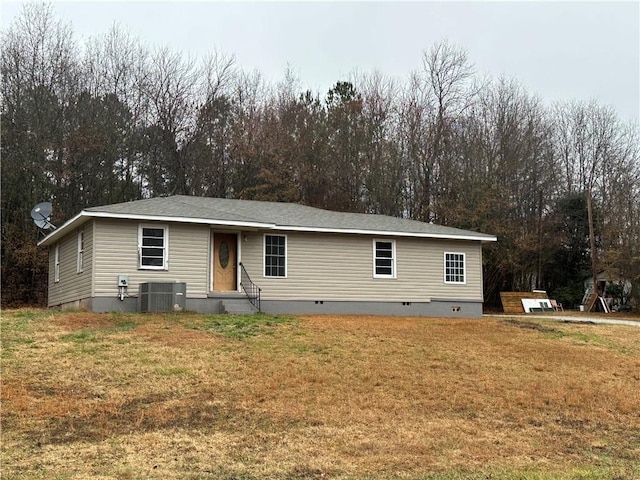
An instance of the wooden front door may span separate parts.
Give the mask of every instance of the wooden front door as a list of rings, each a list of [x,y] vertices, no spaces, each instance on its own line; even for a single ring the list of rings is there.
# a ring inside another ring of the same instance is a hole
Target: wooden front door
[[[213,268],[213,290],[220,292],[237,290],[237,279],[236,274],[237,270],[236,259],[237,239],[236,234],[213,233],[214,243]]]

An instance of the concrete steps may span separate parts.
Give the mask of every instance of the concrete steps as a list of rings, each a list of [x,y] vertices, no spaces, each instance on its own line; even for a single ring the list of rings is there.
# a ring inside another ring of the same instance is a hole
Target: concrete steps
[[[245,315],[254,314],[258,312],[257,308],[254,307],[246,297],[241,298],[225,298],[221,300],[223,309],[225,313],[237,315]]]

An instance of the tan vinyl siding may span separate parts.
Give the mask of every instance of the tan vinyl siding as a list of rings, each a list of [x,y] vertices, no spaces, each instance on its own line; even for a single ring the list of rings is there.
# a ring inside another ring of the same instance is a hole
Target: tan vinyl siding
[[[93,235],[92,222],[88,222],[66,235],[58,242],[60,259],[60,282],[54,282],[54,274],[55,270],[54,261],[56,244],[49,246],[49,283],[48,306],[55,306],[91,297],[91,280],[93,256]],[[83,272],[77,273],[78,234],[79,230],[84,231]]]
[[[184,224],[157,222],[142,222],[125,220],[97,219],[95,237],[96,262],[95,267],[95,296],[118,296],[117,277],[121,274],[129,276],[128,296],[137,296],[140,282],[187,282],[187,296],[194,298],[207,298],[207,286],[210,228],[204,225]],[[147,226],[168,226],[168,270],[149,270],[139,269],[138,246],[138,228],[141,223]]]
[[[354,300],[387,301],[406,301],[415,302],[442,299],[482,301],[482,263],[480,242],[355,235],[285,232],[287,239],[287,278],[264,278],[263,265],[263,233],[247,233],[247,241],[242,243],[242,261],[252,279],[262,290],[262,298],[266,300],[303,300],[343,301]],[[373,238],[380,240],[395,240],[397,278],[373,278]],[[465,253],[466,269],[466,283],[462,285],[452,285],[444,283],[444,252]]]

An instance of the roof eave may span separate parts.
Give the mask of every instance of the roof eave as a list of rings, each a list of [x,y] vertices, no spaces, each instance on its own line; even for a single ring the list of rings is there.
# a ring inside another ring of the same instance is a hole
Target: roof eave
[[[251,222],[220,220],[199,218],[179,217],[159,215],[129,214],[105,212],[96,212],[83,210],[77,215],[52,232],[39,242],[38,245],[47,246],[53,243],[70,229],[85,222],[90,218],[101,218],[168,222],[189,223],[213,225],[220,225],[250,228],[264,228],[271,229],[276,226],[273,224],[258,222]]]
[[[412,232],[392,231],[379,230],[359,229],[337,228],[307,227],[290,226],[282,225],[278,225],[274,228],[280,230],[309,232],[332,233],[371,235],[405,237],[444,239],[455,240],[465,240],[487,242],[492,242],[497,241],[497,237],[493,236],[479,235],[457,235],[441,233]]]
[[[187,223],[214,225],[220,225],[258,229],[327,233],[351,234],[422,238],[491,242],[498,241],[495,236],[465,234],[461,235],[438,233],[389,231],[369,229],[336,228],[314,227],[306,227],[257,222],[235,221],[157,215],[132,214],[88,211],[84,210],[52,232],[39,242],[39,246],[49,246],[73,228],[85,222],[90,218],[100,218]]]
[[[63,232],[69,230],[73,224],[73,226],[81,224],[89,219],[84,218],[86,212],[82,211],[74,217],[69,220],[59,227],[54,230],[48,234],[45,238],[38,242],[37,246],[47,246],[52,244],[58,238],[65,234]]]

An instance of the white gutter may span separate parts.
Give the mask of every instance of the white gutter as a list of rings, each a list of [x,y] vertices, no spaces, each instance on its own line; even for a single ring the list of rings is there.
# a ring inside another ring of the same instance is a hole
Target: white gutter
[[[83,211],[52,232],[37,244],[40,245],[49,245],[73,226],[83,223],[90,218],[102,218],[169,222],[232,226],[236,227],[259,228],[273,230],[306,232],[352,234],[423,238],[493,242],[498,240],[496,236],[457,235],[430,233],[358,229],[344,228],[309,227],[292,226],[258,222],[242,221],[232,221],[198,218],[147,215],[139,214],[126,214],[102,212],[91,212]]]
[[[497,241],[497,237],[493,236],[457,235],[431,233],[411,232],[376,230],[352,229],[347,228],[339,229],[317,227],[302,227],[277,225],[276,228],[280,230],[308,232],[334,233],[355,234],[369,235],[392,236],[412,237],[421,238],[451,239],[483,241]]]

